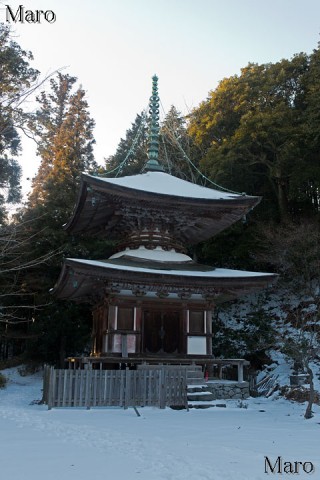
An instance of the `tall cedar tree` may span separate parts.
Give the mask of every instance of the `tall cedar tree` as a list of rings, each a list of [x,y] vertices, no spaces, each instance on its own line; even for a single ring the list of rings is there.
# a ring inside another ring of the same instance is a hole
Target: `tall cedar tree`
[[[19,131],[24,131],[27,123],[27,115],[24,110],[24,101],[37,86],[38,71],[30,67],[29,63],[32,59],[32,54],[22,49],[16,42],[12,40],[9,26],[0,23],[0,305],[0,357],[16,353],[12,346],[24,341],[21,338],[17,339],[17,329],[14,333],[15,340],[10,340],[11,326],[26,327],[26,310],[32,314],[30,309],[33,299],[29,297],[23,298],[23,290],[20,280],[20,274],[26,266],[21,259],[21,249],[25,248],[25,237],[21,233],[20,226],[11,221],[7,222],[7,213],[8,203],[14,203],[20,201],[20,182],[21,170],[17,157],[21,150],[21,142]],[[21,304],[27,305],[27,309],[21,308]]]
[[[191,138],[188,134],[186,127],[186,120],[178,110],[172,105],[165,117],[161,125],[160,134],[160,157],[165,168],[173,175],[183,179],[197,183],[202,182],[197,171],[190,162],[190,159],[193,164],[198,166],[197,158],[195,154],[198,154],[193,143]]]
[[[0,23],[0,225],[5,218],[5,202],[16,202],[20,200],[20,181],[21,169],[16,157],[20,150],[20,137],[17,129],[24,129],[26,117],[22,107],[24,100],[32,89],[37,78],[39,72],[30,67],[29,62],[32,58],[32,54],[24,50],[15,42],[10,38],[10,28],[2,23]]]
[[[188,134],[185,126],[186,122],[181,113],[177,111],[176,107],[172,106],[160,126],[159,145],[159,161],[168,172],[176,176],[189,180],[196,181],[197,177],[197,173],[191,166],[186,157],[189,157],[193,155],[191,138]],[[120,140],[116,153],[106,159],[106,172],[113,176],[135,175],[141,172],[148,159],[148,125],[143,112],[137,115],[135,120],[130,129],[127,130],[125,138]]]
[[[47,361],[62,363],[65,356],[81,353],[89,332],[90,324],[90,315],[87,307],[77,306],[71,303],[58,301],[49,295],[49,290],[54,284],[58,277],[63,256],[89,257],[90,242],[76,241],[63,231],[62,226],[69,218],[74,207],[80,184],[81,172],[93,172],[97,167],[93,154],[94,139],[93,134],[94,122],[90,116],[84,90],[80,87],[75,90],[76,78],[59,73],[56,78],[50,80],[51,92],[42,92],[37,99],[40,106],[29,124],[38,140],[38,153],[41,157],[40,169],[33,181],[33,187],[29,197],[29,202],[22,216],[23,220],[29,222],[31,233],[38,232],[33,241],[33,255],[38,256],[50,251],[57,252],[48,262],[45,270],[42,266],[29,272],[25,278],[26,289],[35,294],[35,303],[48,306],[37,312],[32,330],[37,336],[37,340],[31,344],[32,353]]]
[[[298,195],[299,202],[304,204],[311,205],[314,211],[319,211],[320,207],[320,199],[319,195],[320,187],[320,113],[319,109],[320,95],[320,47],[309,56],[309,62],[308,69],[303,80],[303,87],[305,91],[305,108],[303,112],[304,136],[304,141],[302,149],[302,153],[303,161],[297,165],[297,174],[292,180],[293,186]]]
[[[81,172],[88,172],[96,170],[97,166],[93,154],[93,145],[95,141],[93,135],[94,121],[89,115],[87,102],[85,98],[85,92],[80,86],[73,94],[72,90],[77,78],[59,73],[57,79],[51,79],[51,93],[43,92],[37,99],[41,108],[36,112],[31,125],[38,139],[38,153],[41,157],[41,162],[38,173],[33,180],[32,191],[29,197],[30,208],[35,209],[41,207],[45,209],[45,213],[55,220],[57,226],[66,221],[70,214],[74,205],[80,181]]]
[[[121,176],[139,174],[147,160],[148,139],[147,134],[148,128],[145,119],[145,115],[143,111],[141,114],[137,114],[135,120],[132,124],[130,129],[127,130],[125,138],[121,138],[115,154],[110,156],[106,160],[106,173],[111,172],[109,176]]]

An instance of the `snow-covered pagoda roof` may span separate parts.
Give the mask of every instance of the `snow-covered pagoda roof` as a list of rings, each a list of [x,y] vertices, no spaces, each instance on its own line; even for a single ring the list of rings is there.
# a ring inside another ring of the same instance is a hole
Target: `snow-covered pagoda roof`
[[[184,295],[193,300],[201,300],[205,297],[213,299],[217,302],[231,299],[248,292],[266,287],[275,280],[276,275],[268,273],[234,270],[219,268],[198,264],[186,255],[175,252],[164,251],[159,247],[152,251],[140,247],[139,249],[133,250],[128,249],[112,256],[107,260],[66,259],[59,279],[53,291],[58,297],[78,301],[88,300],[99,291],[113,290],[128,296],[151,295],[169,295],[178,299]]]
[[[198,185],[166,173],[158,161],[159,147],[159,100],[157,86],[157,76],[154,76],[149,112],[151,116],[149,128],[148,159],[141,174],[111,178],[82,174],[79,196],[72,217],[64,228],[71,233],[95,236],[118,241],[119,251],[106,260],[66,259],[58,281],[52,291],[60,298],[74,300],[79,302],[88,301],[96,303],[106,297],[130,297],[130,301],[142,297],[150,299],[155,297],[162,301],[188,301],[204,303],[214,303],[229,300],[248,292],[265,287],[274,281],[276,275],[265,273],[222,269],[196,263],[184,253],[187,246],[207,240],[241,219],[260,202],[261,198]]]
[[[194,199],[224,200],[237,198],[242,195],[224,192],[214,189],[198,185],[163,172],[155,171],[148,171],[148,172],[136,175],[113,178],[101,178],[102,181],[111,184],[124,187],[129,189],[133,189],[158,195],[167,195],[186,198],[189,200]]]
[[[183,244],[196,244],[213,236],[239,220],[260,202],[260,197],[223,192],[218,190],[197,185],[160,171],[150,171],[137,175],[113,178],[106,178],[82,174],[82,180],[78,200],[72,217],[65,227],[68,232],[107,237],[113,239],[117,239],[133,229],[139,228],[139,222],[142,218],[151,222],[156,218],[164,224],[170,227],[173,237]]]

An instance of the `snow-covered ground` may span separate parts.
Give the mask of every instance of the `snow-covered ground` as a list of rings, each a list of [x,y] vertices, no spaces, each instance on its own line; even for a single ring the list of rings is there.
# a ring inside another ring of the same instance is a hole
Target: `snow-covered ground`
[[[265,455],[274,463],[280,455],[284,463],[290,461],[312,462],[316,471],[312,476],[301,471],[297,478],[320,478],[320,455],[319,450],[320,428],[320,407],[315,407],[315,417],[306,421],[303,416],[305,406],[275,398],[256,398],[244,401],[241,409],[236,401],[226,401],[226,408],[213,408],[206,410],[177,411],[168,409],[139,408],[141,417],[137,416],[132,408],[126,410],[114,408],[102,409],[55,409],[48,411],[46,406],[31,403],[41,398],[42,379],[40,374],[21,378],[15,368],[3,372],[9,379],[7,389],[0,389],[0,465],[1,479],[22,480],[180,480],[256,480],[270,478],[285,478],[291,474],[265,473]]]

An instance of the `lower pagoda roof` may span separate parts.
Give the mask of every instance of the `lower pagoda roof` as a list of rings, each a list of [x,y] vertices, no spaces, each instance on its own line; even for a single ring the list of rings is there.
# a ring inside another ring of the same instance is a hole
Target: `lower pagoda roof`
[[[79,302],[95,302],[99,297],[103,298],[106,294],[139,297],[152,297],[178,299],[187,299],[200,301],[209,300],[217,303],[235,298],[240,295],[259,289],[264,288],[274,282],[277,275],[268,273],[244,271],[219,268],[198,264],[185,255],[165,251],[163,256],[160,248],[154,256],[143,253],[144,258],[136,254],[142,249],[138,249],[134,252],[125,251],[106,260],[66,259],[58,281],[52,291],[58,298],[73,300]],[[165,261],[158,260],[159,256],[170,257]],[[182,262],[179,255],[185,257]],[[179,261],[176,260],[178,254]]]

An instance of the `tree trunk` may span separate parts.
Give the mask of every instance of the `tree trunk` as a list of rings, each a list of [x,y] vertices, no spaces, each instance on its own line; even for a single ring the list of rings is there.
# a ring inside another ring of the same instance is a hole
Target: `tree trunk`
[[[305,413],[304,417],[305,419],[309,419],[313,417],[312,408],[314,400],[314,391],[313,372],[309,365],[306,368],[308,375],[309,373],[310,388],[309,399],[307,407]]]
[[[281,219],[284,221],[288,220],[288,201],[286,189],[286,181],[281,178],[277,178],[277,193],[278,203]]]

